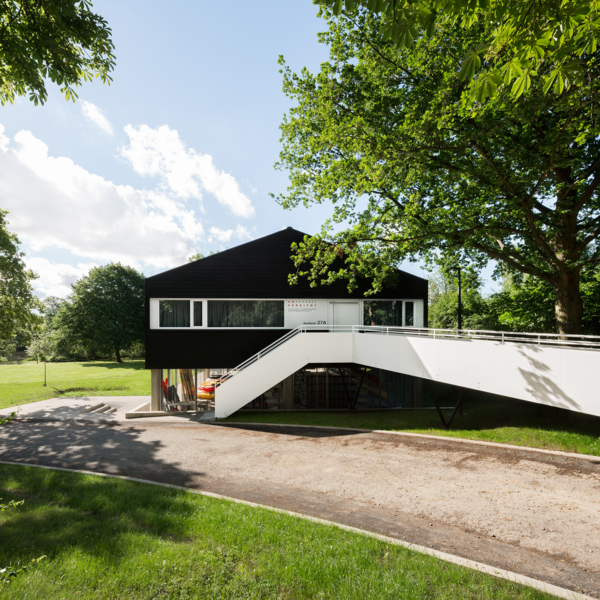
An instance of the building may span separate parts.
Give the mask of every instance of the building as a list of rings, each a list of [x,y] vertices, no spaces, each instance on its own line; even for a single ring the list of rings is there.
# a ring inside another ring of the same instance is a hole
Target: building
[[[374,295],[364,296],[370,285],[366,280],[351,294],[344,282],[314,287],[305,279],[292,286],[287,277],[296,270],[291,258],[291,243],[303,241],[305,234],[290,228],[281,231],[151,277],[146,280],[146,368],[152,370],[152,411],[164,411],[196,409],[212,410],[214,395],[212,386],[201,382],[226,373],[301,325],[319,328],[358,326],[426,327],[428,282],[424,279],[398,270],[395,284]],[[419,405],[421,381],[408,375],[363,367],[350,363],[322,364],[312,363],[309,358],[303,367],[274,386],[268,385],[261,394],[246,404],[245,408],[264,409],[301,409],[394,408]]]

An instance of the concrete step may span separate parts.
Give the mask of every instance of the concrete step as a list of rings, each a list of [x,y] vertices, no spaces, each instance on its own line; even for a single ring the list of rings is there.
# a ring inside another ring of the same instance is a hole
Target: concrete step
[[[108,411],[112,408],[108,405],[102,404],[102,406],[92,411],[90,411],[91,413],[96,414],[103,413]]]
[[[104,402],[100,402],[80,411],[80,414],[89,413],[95,411],[101,407],[104,406]]]

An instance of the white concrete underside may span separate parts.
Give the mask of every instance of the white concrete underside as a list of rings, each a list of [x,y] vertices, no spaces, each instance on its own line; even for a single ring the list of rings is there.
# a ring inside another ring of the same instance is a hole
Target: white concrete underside
[[[600,377],[600,351],[596,350],[470,339],[439,339],[402,334],[368,333],[337,333],[312,331],[299,333],[229,379],[216,390],[215,416],[223,419],[284,379],[310,363],[350,363],[387,370],[472,389],[479,390],[592,415],[600,416],[600,401],[598,391],[598,381]]]

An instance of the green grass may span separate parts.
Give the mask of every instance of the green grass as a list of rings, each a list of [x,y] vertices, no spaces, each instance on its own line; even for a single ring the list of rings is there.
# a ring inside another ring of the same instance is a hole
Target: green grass
[[[0,494],[5,505],[9,500],[25,500],[23,505],[0,512],[0,567],[23,565],[43,555],[47,557],[0,588],[2,599],[44,598],[151,599],[233,598],[238,599],[313,599],[317,598],[370,599],[540,599],[552,596],[369,538],[293,517],[188,492],[111,479],[25,467],[0,465]]]
[[[0,365],[0,408],[52,398],[63,395],[68,396],[133,396],[150,394],[150,371],[144,370],[144,360],[128,360],[121,363],[109,362],[61,363],[47,363],[47,386],[43,387],[44,377],[44,364],[27,361],[17,365]],[[58,391],[74,390],[63,393]]]
[[[451,430],[443,430],[436,410],[402,410],[367,412],[276,412],[272,411],[258,412],[238,412],[223,421],[314,425],[411,432],[489,441],[532,447],[565,451],[600,456],[600,418],[574,414],[565,410],[469,391],[465,395],[464,416],[456,416]],[[450,405],[450,398],[441,403],[446,406]],[[444,411],[447,419],[452,411]]]

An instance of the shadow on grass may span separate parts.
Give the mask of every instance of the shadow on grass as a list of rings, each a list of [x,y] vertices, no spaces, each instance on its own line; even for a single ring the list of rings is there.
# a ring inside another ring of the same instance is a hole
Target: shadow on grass
[[[107,362],[101,361],[87,362],[77,363],[84,367],[92,367],[97,368],[102,367],[108,369],[115,369],[138,370],[145,370],[145,362],[142,358],[142,360],[133,360],[119,363],[115,362]]]
[[[110,556],[111,561],[120,560],[130,549],[126,539],[133,531],[142,532],[153,537],[167,538],[172,541],[183,541],[186,533],[186,517],[195,511],[194,498],[180,491],[142,485],[132,485],[127,482],[106,478],[96,478],[35,468],[0,465],[0,493],[4,502],[13,499],[26,501],[22,506],[10,509],[0,530],[0,564],[9,564],[16,556],[25,560],[45,554],[50,560],[66,547],[80,550],[87,556]]]

